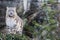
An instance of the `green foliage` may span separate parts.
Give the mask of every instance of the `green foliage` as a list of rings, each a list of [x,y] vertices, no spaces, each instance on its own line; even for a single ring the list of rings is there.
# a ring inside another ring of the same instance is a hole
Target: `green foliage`
[[[48,0],[52,5],[54,3],[58,0]]]
[[[22,34],[24,35],[12,34],[7,34],[3,36],[2,32],[1,34],[0,32],[0,40],[2,39],[5,40],[29,40],[29,39],[26,35]]]
[[[47,24],[45,23],[41,24],[37,23],[34,19],[32,22],[32,24],[35,26],[28,25],[24,26],[30,31],[34,31],[30,33],[34,33],[33,34],[35,37],[40,36],[41,39],[44,40],[57,40],[55,30],[56,32],[57,24],[56,26],[57,22],[54,18],[54,17],[57,12],[56,10],[52,10],[51,7],[47,6],[48,5],[43,5],[43,9],[47,15],[47,19],[49,19]],[[50,1],[53,2],[52,0]],[[39,29],[39,30],[38,31],[38,29]]]

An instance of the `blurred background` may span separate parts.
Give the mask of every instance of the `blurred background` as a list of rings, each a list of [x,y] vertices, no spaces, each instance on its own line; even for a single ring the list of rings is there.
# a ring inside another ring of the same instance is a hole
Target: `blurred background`
[[[24,21],[23,35],[22,36],[17,34],[16,35],[8,34],[4,36],[1,32],[0,35],[0,40],[60,40],[60,0],[0,0],[0,30],[4,30],[2,29],[4,28],[6,24],[5,23],[6,9],[7,6],[12,7],[16,7],[17,8],[16,11],[19,17],[21,17]]]

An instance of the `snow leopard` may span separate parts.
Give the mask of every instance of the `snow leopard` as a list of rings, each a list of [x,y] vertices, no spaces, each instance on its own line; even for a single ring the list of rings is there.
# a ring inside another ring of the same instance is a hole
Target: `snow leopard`
[[[22,34],[23,28],[23,22],[22,18],[21,18],[17,15],[16,8],[17,7],[7,7],[6,12],[6,30],[5,28],[6,32],[6,33],[11,34]]]

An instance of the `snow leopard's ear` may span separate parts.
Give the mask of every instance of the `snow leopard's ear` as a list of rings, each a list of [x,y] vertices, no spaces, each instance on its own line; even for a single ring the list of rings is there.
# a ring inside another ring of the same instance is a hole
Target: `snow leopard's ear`
[[[11,8],[8,7],[6,7],[6,11],[7,11]]]
[[[12,7],[15,9],[16,11],[16,7]]]
[[[6,9],[9,9],[9,7],[6,7]]]
[[[12,9],[16,11],[16,7],[10,7],[8,8]]]
[[[9,7],[6,7],[6,13],[8,11]]]

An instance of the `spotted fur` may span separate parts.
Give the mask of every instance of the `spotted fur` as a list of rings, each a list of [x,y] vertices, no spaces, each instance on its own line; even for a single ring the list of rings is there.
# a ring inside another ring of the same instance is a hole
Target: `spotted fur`
[[[16,7],[7,7],[6,14],[6,33],[11,34],[9,33],[14,34],[22,34],[23,26],[23,20],[17,15],[16,11]]]

